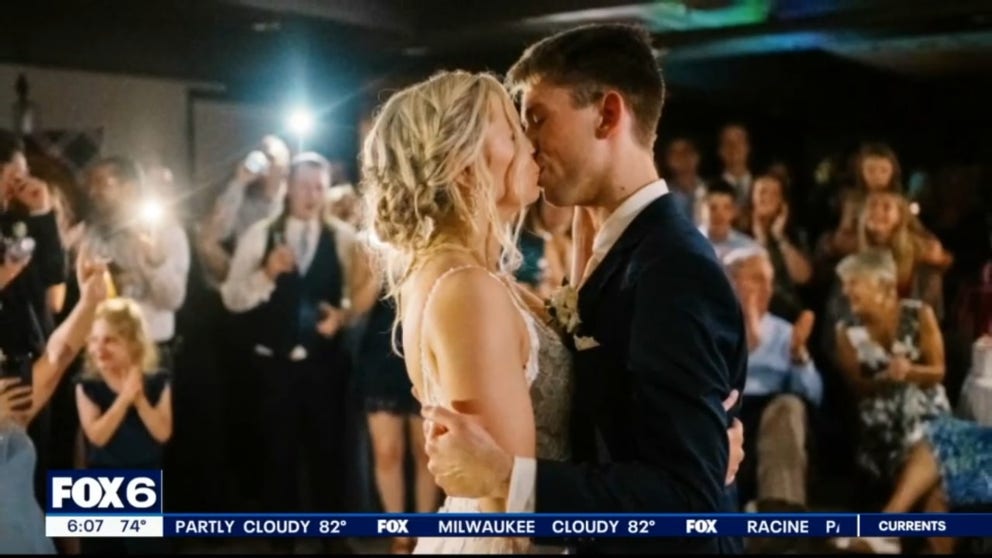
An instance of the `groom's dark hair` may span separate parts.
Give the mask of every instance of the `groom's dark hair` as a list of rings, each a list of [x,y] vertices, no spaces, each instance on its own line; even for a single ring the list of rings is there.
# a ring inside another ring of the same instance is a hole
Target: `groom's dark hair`
[[[665,97],[665,86],[661,71],[655,59],[650,35],[644,28],[623,24],[598,24],[579,27],[546,38],[530,46],[508,72],[505,81],[512,95],[517,98],[522,87],[538,80],[547,80],[556,85],[570,88],[575,105],[582,107],[599,100],[607,88],[619,91],[634,114],[638,141],[650,148],[654,143]]]

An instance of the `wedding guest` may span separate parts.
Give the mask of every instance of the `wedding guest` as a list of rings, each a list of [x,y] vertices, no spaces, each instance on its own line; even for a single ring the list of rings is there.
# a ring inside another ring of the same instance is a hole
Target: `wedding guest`
[[[709,220],[706,226],[700,228],[701,232],[713,245],[719,259],[721,259],[732,250],[757,244],[755,240],[735,228],[740,212],[736,198],[737,194],[733,188],[727,184],[718,181],[709,185],[707,196],[707,204],[709,216]]]
[[[256,404],[259,410],[263,478],[262,497],[267,512],[291,512],[300,508],[298,472],[304,464],[310,470],[314,504],[324,511],[345,510],[346,467],[351,454],[341,449],[348,432],[347,409],[351,369],[341,334],[346,326],[371,307],[377,290],[369,275],[365,251],[356,243],[353,231],[322,219],[331,169],[325,158],[315,153],[302,153],[291,162],[283,214],[254,223],[239,240],[228,276],[220,291],[227,309],[243,318],[253,347],[251,374],[260,384]],[[292,550],[292,539],[276,539],[271,543],[283,551]],[[341,539],[325,539],[325,550],[343,548]],[[243,401],[247,406],[235,412],[253,413],[252,401]]]
[[[46,340],[55,328],[55,316],[64,301],[65,283],[68,273],[68,260],[61,236],[49,186],[29,174],[24,145],[18,137],[8,131],[0,130],[0,237],[5,241],[0,249],[0,319],[15,326],[6,332],[6,340],[1,346],[9,357],[37,357]]]
[[[707,225],[708,215],[706,199],[707,187],[705,181],[701,179],[698,172],[700,160],[698,148],[692,140],[686,137],[677,137],[670,142],[666,150],[665,161],[669,171],[666,181],[672,194],[678,198],[685,212],[686,216],[698,226],[703,227]]]
[[[751,196],[751,189],[753,182],[753,177],[749,167],[751,152],[750,135],[748,129],[741,123],[729,123],[722,128],[719,134],[718,154],[722,164],[722,173],[719,179],[731,186],[735,194],[735,201],[742,209],[746,208],[747,203]]]
[[[0,379],[0,495],[0,534],[0,554],[55,553],[55,547],[45,535],[44,517],[33,484],[38,464],[35,446],[25,429],[46,406],[64,374],[84,345],[92,324],[97,305],[107,297],[106,271],[104,267],[84,262],[79,267],[79,281],[82,291],[80,301],[50,337],[41,354],[32,361],[6,361],[2,363],[4,377]],[[0,340],[11,330],[0,326]],[[30,377],[30,385],[21,385],[21,379],[26,375]]]
[[[157,348],[151,337],[140,307],[135,301],[125,298],[115,298],[102,303],[97,310],[87,349],[87,368],[76,387],[76,400],[80,423],[85,439],[85,469],[162,469],[163,448],[173,434],[172,395],[168,371],[159,368]],[[84,554],[139,554],[161,551],[165,548],[160,539],[142,538],[84,538],[80,546]]]
[[[49,185],[30,174],[25,153],[25,147],[19,136],[0,129],[0,245],[0,349],[9,361],[32,362],[44,351],[45,344],[56,327],[56,314],[64,302],[68,262]],[[39,466],[34,485],[39,499],[46,498],[45,473],[52,460],[51,434],[52,410],[46,406],[31,425],[30,432],[36,450]]]
[[[800,291],[812,278],[813,270],[804,242],[790,212],[789,196],[785,179],[775,174],[764,174],[755,179],[750,204],[751,211],[742,218],[742,229],[751,232],[753,238],[766,249],[774,268],[775,289],[770,308],[772,313],[789,321],[794,321],[805,307]]]
[[[857,163],[856,185],[857,189],[867,194],[880,191],[901,193],[903,189],[902,170],[896,153],[889,145],[882,143],[866,143],[858,150]]]
[[[876,249],[863,251],[843,259],[836,269],[852,312],[837,325],[836,350],[841,371],[858,402],[860,433],[856,462],[872,479],[886,484],[894,481],[905,460],[909,448],[916,442],[923,426],[932,419],[950,413],[950,407],[942,381],[945,373],[943,338],[933,309],[924,302],[900,297],[898,290],[898,267],[890,252]]]
[[[987,505],[992,504],[992,428],[948,416],[942,416],[931,422],[926,429],[925,437],[913,446],[909,453],[891,498],[883,509],[883,513],[907,513],[913,511],[919,506],[924,513],[946,513],[962,506]],[[930,538],[931,552],[937,554],[953,554],[953,540],[946,538]]]
[[[826,236],[823,243],[823,250],[826,256],[832,257],[836,261],[858,250],[858,231],[859,217],[863,212],[867,197],[872,193],[879,192],[902,194],[903,190],[901,166],[896,153],[891,147],[883,143],[866,143],[861,146],[854,158],[854,183],[841,190],[841,217],[839,225],[834,232]],[[915,232],[923,232],[923,228],[914,217],[910,223]]]
[[[897,288],[900,296],[918,299],[927,303],[936,313],[938,320],[942,319],[944,310],[942,279],[943,272],[950,266],[952,260],[938,239],[930,235],[925,235],[913,230],[911,223],[913,218],[907,201],[901,194],[892,192],[875,192],[868,195],[858,226],[858,249],[863,250],[871,248],[881,248],[890,250],[897,265]]]
[[[258,486],[255,480],[262,474],[260,462],[254,458],[260,443],[255,435],[258,430],[257,417],[243,410],[257,408],[257,381],[246,381],[246,374],[250,375],[251,333],[245,320],[228,310],[223,303],[220,288],[228,276],[238,241],[251,226],[262,220],[274,218],[282,211],[291,151],[283,140],[273,134],[262,137],[256,148],[239,159],[229,181],[198,226],[194,234],[199,272],[191,283],[191,295],[197,298],[185,310],[197,309],[189,321],[192,339],[186,346],[201,357],[192,362],[194,367],[202,367],[199,377],[216,377],[223,389],[220,404],[224,416],[223,435],[227,449],[223,457],[226,469],[231,472],[227,489],[232,509],[255,510]]]
[[[259,221],[279,214],[286,186],[286,178],[290,161],[290,150],[284,141],[274,134],[263,137],[258,148],[239,162],[233,177],[216,200],[211,211],[201,225],[197,240],[197,247],[212,284],[218,285],[223,282],[228,274],[236,242],[250,226]],[[257,153],[261,153],[265,160],[254,161]]]
[[[387,513],[401,513],[406,511],[407,492],[404,460],[408,447],[414,463],[412,492],[415,512],[420,513],[432,513],[437,510],[439,491],[427,467],[427,456],[424,448],[425,440],[420,407],[412,392],[413,386],[408,375],[402,355],[398,353],[403,333],[398,328],[394,337],[393,326],[396,319],[395,302],[382,293],[370,312],[356,363],[373,452],[375,482],[383,511]],[[397,537],[392,541],[391,552],[397,554],[410,554],[416,541],[409,537]]]
[[[132,299],[140,305],[151,337],[156,344],[163,367],[171,370],[175,347],[175,315],[185,299],[190,260],[190,249],[186,232],[165,204],[158,206],[159,215],[143,214],[142,208],[153,199],[147,197],[142,171],[134,161],[125,157],[110,157],[99,161],[90,168],[87,174],[87,192],[93,211],[86,219],[81,251],[87,257],[105,258],[109,263],[116,294]]]
[[[775,501],[800,507],[807,505],[808,446],[810,439],[810,416],[821,403],[823,391],[822,380],[806,346],[813,324],[813,315],[807,311],[794,325],[768,311],[773,297],[775,271],[769,253],[760,245],[731,251],[723,260],[742,305],[749,348],[747,379],[745,387],[742,419],[746,431],[752,434],[745,439],[745,464],[739,475],[742,502],[748,502],[755,494],[760,502]]]

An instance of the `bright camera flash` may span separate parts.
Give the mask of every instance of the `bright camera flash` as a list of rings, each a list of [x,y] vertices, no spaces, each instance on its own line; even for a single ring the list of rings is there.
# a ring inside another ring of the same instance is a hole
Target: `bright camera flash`
[[[140,212],[141,219],[148,224],[156,224],[160,222],[164,215],[164,209],[161,204],[156,200],[146,200],[142,205]]]

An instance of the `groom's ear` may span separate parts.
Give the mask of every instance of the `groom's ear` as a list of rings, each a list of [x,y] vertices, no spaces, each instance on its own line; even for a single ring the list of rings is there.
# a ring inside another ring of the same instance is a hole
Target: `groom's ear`
[[[619,132],[623,118],[623,114],[627,109],[625,102],[621,94],[614,90],[608,90],[603,95],[599,103],[600,119],[596,132],[598,139],[604,139]]]

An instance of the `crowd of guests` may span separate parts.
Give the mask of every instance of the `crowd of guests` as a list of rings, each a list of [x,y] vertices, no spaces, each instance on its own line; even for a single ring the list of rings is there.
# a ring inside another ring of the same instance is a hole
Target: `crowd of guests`
[[[982,272],[990,257],[990,232],[978,191],[979,176],[959,167],[945,170],[909,197],[897,154],[887,145],[867,142],[851,157],[851,172],[821,179],[823,188],[832,188],[832,197],[808,196],[812,205],[804,206],[791,194],[793,177],[781,163],[761,173],[751,173],[749,133],[741,124],[730,124],[720,131],[717,154],[724,172],[708,181],[698,177],[700,155],[691,139],[677,138],[667,144],[664,159],[669,185],[684,203],[685,213],[711,242],[737,290],[744,313],[750,351],[743,415],[746,458],[739,476],[742,506],[751,510],[802,510],[817,506],[809,494],[810,486],[843,486],[820,481],[844,477],[855,497],[839,502],[819,493],[821,507],[852,506],[863,511],[942,511],[990,503],[992,451],[987,412],[980,413],[983,424],[953,417],[977,418],[957,407],[965,377],[987,374],[984,362],[969,363],[972,345],[992,333],[986,299],[973,294],[986,288]],[[950,540],[930,540],[931,551],[950,552]],[[953,199],[957,209],[943,209]],[[955,245],[952,252],[942,238]]]
[[[71,206],[61,179],[28,168],[29,147],[5,131],[0,135],[3,253],[0,272],[0,486],[18,497],[0,500],[0,526],[41,520],[37,502],[45,502],[44,471],[51,468],[164,468],[167,481],[166,508],[178,511],[358,511],[369,504],[386,512],[435,511],[439,493],[426,467],[419,407],[391,332],[396,317],[368,248],[375,240],[364,229],[357,189],[337,180],[331,163],[315,152],[293,153],[279,137],[267,136],[237,166],[204,216],[184,221],[168,172],[149,172],[127,157],[101,158],[81,176],[82,204]],[[975,308],[970,289],[982,286],[982,266],[990,261],[989,236],[973,176],[946,172],[910,201],[896,152],[883,144],[866,144],[853,156],[850,173],[833,173],[809,198],[814,212],[794,195],[794,175],[780,163],[754,173],[748,129],[731,123],[718,134],[719,175],[703,179],[697,143],[683,136],[667,141],[659,166],[688,218],[709,239],[741,301],[750,353],[743,411],[747,457],[738,476],[742,509],[799,511],[815,507],[811,486],[839,470],[863,480],[851,505],[869,511],[947,510],[959,505],[989,504],[989,489],[979,489],[992,453],[989,434],[976,423],[952,418],[970,363],[953,355],[970,354],[972,343],[989,332],[991,310]],[[544,299],[569,278],[573,211],[538,200],[519,220],[518,240],[524,258],[516,279]],[[87,539],[85,553],[163,550],[152,541]],[[367,446],[375,502],[363,502],[360,466]],[[0,543],[29,552],[48,549],[44,538]],[[341,539],[324,539],[325,552],[348,552]],[[398,537],[391,550],[406,554],[414,541]],[[274,549],[292,552],[292,539],[276,539]],[[932,541],[934,551],[947,551],[947,541]]]

